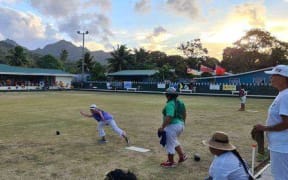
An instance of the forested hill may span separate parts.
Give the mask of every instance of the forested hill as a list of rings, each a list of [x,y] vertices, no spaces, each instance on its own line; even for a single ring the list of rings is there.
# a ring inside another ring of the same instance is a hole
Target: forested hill
[[[28,51],[28,53],[35,54],[45,55],[49,54],[55,56],[53,57],[59,58],[62,50],[66,50],[68,53],[68,61],[72,62],[76,62],[77,61],[81,58],[82,54],[82,46],[78,47],[71,43],[71,42],[63,40],[60,40],[60,41],[50,44],[47,45],[42,49],[39,48],[35,50],[29,50],[25,47],[22,47]],[[4,58],[8,53],[8,51],[18,45],[15,41],[8,39],[7,40],[1,41],[0,42],[0,62],[5,62]],[[85,47],[85,52],[90,52],[91,56],[93,56],[95,61],[97,61],[102,64],[107,64],[107,60],[106,59],[111,57],[110,53],[109,52],[105,52],[101,50],[97,51],[90,51],[86,48]]]

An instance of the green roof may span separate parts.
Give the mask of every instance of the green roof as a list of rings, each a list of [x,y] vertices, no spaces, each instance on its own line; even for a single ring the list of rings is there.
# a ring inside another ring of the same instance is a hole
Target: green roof
[[[53,75],[64,76],[74,76],[74,75],[61,70],[55,69],[51,69],[35,68],[31,68],[21,67],[11,66],[3,64],[0,64],[0,74],[23,75],[36,75],[49,76]]]
[[[149,76],[153,75],[159,71],[155,70],[122,70],[124,71],[120,71],[112,73],[108,73],[108,76]]]

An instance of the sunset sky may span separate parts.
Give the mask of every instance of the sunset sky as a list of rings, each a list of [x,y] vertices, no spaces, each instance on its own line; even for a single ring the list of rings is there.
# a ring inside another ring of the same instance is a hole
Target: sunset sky
[[[92,51],[97,50],[111,51],[118,45],[124,44],[130,49],[143,47],[147,50],[159,50],[165,52],[169,55],[178,54],[182,55],[176,46],[199,37],[209,52],[209,56],[215,57],[221,60],[223,49],[242,37],[245,33],[252,28],[261,28],[269,32],[278,39],[284,41],[288,42],[288,0],[174,0],[0,0],[0,40],[11,39],[31,50],[38,48],[42,48],[46,45],[63,39],[71,42],[78,46],[82,46],[82,36],[76,33],[79,31],[89,31],[89,34],[85,36],[85,47]]]

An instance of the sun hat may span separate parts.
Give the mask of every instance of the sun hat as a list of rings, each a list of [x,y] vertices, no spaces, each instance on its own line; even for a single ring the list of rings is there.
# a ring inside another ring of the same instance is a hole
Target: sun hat
[[[273,74],[271,75],[275,74],[280,75],[286,77],[288,77],[288,65],[279,65],[275,66],[271,71],[265,71],[266,74]]]
[[[175,89],[177,88],[171,87],[170,87],[166,89],[165,93],[168,94],[178,94],[177,90]]]
[[[204,144],[215,149],[223,150],[228,151],[234,150],[237,148],[229,142],[229,139],[227,134],[223,132],[219,131],[218,131],[216,132],[215,132],[212,136],[210,140],[203,141],[203,145]]]
[[[90,109],[94,109],[93,110],[97,108],[97,105],[95,104],[91,104],[90,107]]]

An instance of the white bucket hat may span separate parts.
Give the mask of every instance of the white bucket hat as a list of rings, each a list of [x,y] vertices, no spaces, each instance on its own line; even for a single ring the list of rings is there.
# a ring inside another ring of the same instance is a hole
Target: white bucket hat
[[[90,109],[94,109],[93,110],[97,108],[97,105],[95,104],[91,104],[90,107]]]
[[[279,65],[275,66],[271,71],[265,71],[266,74],[271,74],[271,75],[275,74],[280,75],[286,77],[288,77],[288,65]]]

